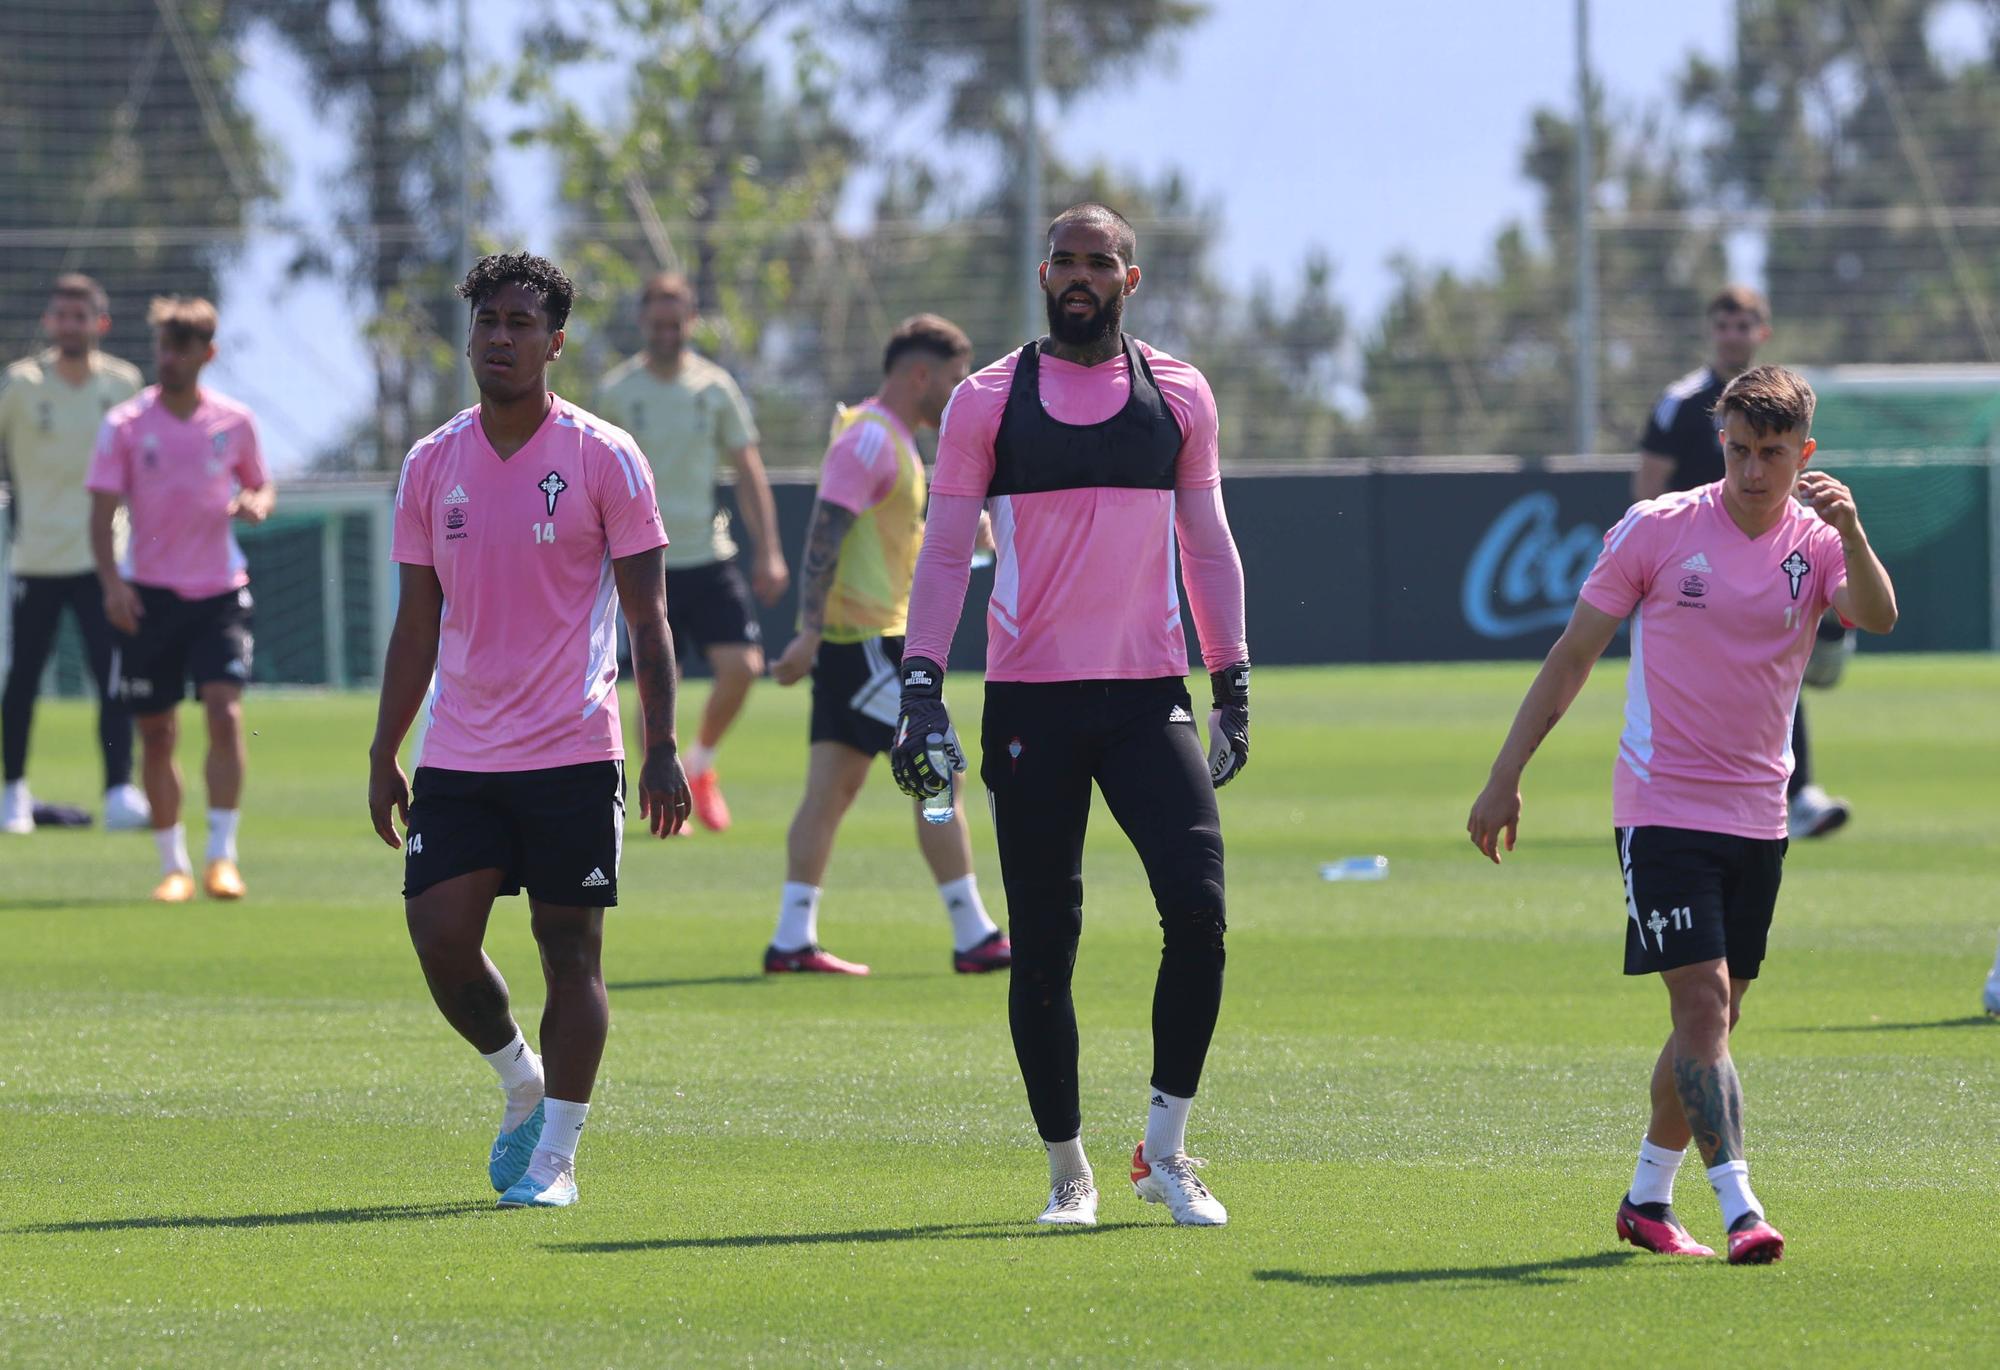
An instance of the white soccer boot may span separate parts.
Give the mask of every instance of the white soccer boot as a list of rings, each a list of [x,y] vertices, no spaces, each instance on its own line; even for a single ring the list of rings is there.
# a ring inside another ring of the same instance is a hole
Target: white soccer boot
[[[1095,1226],[1097,1222],[1098,1193],[1091,1178],[1073,1178],[1061,1181],[1053,1186],[1047,1207],[1036,1219],[1037,1223],[1050,1225]]]
[[[104,827],[107,832],[150,829],[151,814],[149,802],[143,792],[130,782],[106,790],[104,797]]]
[[[2000,1018],[2000,974],[1989,975],[1984,987],[1982,999],[1984,1009],[1989,1016]]]
[[[1202,1159],[1188,1157],[1184,1152],[1156,1161],[1147,1161],[1142,1141],[1133,1154],[1132,1180],[1136,1194],[1142,1201],[1165,1204],[1178,1225],[1219,1226],[1227,1223],[1227,1211],[1194,1173],[1195,1168],[1207,1164]]]
[[[26,781],[21,780],[5,784],[4,795],[0,795],[0,832],[17,835],[26,835],[34,832],[36,826],[33,813],[33,800]]]
[[[575,1179],[573,1161],[549,1151],[536,1151],[523,1177],[500,1196],[498,1206],[504,1208],[535,1207],[566,1207],[578,1202],[578,1189]]]
[[[1850,808],[1845,800],[1831,797],[1818,785],[1805,785],[1788,803],[1788,835],[1795,839],[1818,838],[1834,832],[1846,823],[1850,816]]]

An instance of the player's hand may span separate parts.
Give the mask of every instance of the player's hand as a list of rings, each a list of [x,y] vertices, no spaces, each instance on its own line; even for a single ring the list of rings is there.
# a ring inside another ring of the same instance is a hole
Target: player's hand
[[[692,804],[690,789],[674,742],[666,742],[649,747],[639,777],[639,810],[653,836],[662,838],[682,832],[686,827]]]
[[[892,775],[901,791],[920,800],[942,793],[951,786],[951,773],[967,769],[962,749],[942,699],[943,667],[922,657],[906,657],[902,663],[902,690],[899,722],[890,753]],[[942,754],[943,769],[933,764],[930,754],[934,744]]]
[[[272,502],[268,495],[268,487],[260,487],[254,490],[242,490],[231,500],[228,511],[231,518],[253,525],[263,523],[270,513]]]
[[[820,635],[809,632],[800,632],[791,642],[780,657],[772,663],[770,671],[773,678],[780,686],[789,686],[808,676],[813,668],[820,643]]]
[[[1209,716],[1209,770],[1214,787],[1218,789],[1225,785],[1247,766],[1249,754],[1249,663],[1240,663],[1212,673],[1213,708]]]
[[[1512,851],[1515,847],[1522,806],[1517,779],[1508,782],[1496,777],[1491,779],[1473,804],[1466,828],[1473,844],[1496,865],[1502,861],[1499,847],[1504,832],[1505,850]]]
[[[410,797],[408,782],[397,758],[392,755],[384,758],[371,757],[368,802],[371,820],[375,830],[385,843],[393,849],[399,849],[404,845],[396,827],[396,819],[407,829]]]
[[[783,596],[790,584],[790,572],[782,555],[774,553],[766,557],[760,558],[753,567],[751,580],[753,593],[760,603],[768,607],[775,605]]]
[[[1843,483],[1825,472],[1809,470],[1801,477],[1797,488],[1800,496],[1824,522],[1833,527],[1845,539],[1851,539],[1860,533],[1858,512],[1851,490]]]
[[[105,589],[103,606],[106,618],[115,629],[128,636],[137,634],[139,621],[144,615],[143,603],[135,588],[128,582],[121,579]]]

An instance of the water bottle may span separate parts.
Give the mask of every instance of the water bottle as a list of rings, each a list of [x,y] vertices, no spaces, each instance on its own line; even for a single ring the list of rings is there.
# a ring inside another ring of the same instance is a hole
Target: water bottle
[[[937,794],[928,796],[922,801],[921,814],[924,821],[933,824],[945,824],[952,821],[955,813],[954,800],[953,771],[950,758],[943,744],[945,740],[942,734],[933,732],[927,736],[929,763],[934,772],[944,775],[947,782],[945,788]]]
[[[1383,855],[1347,858],[1322,865],[1319,872],[1323,881],[1381,881],[1389,876],[1389,859]]]

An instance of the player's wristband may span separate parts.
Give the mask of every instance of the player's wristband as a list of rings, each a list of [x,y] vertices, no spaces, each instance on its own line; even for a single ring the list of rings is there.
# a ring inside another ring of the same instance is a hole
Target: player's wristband
[[[1211,673],[1213,707],[1218,710],[1230,708],[1247,708],[1249,701],[1250,665],[1246,662],[1241,662]]]
[[[903,700],[920,699],[940,700],[945,672],[943,667],[925,658],[907,655],[901,662],[901,696]]]

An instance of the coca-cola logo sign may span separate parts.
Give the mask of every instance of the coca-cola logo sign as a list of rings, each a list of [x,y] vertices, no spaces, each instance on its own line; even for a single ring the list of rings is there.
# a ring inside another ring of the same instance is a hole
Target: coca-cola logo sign
[[[1486,639],[1508,639],[1566,624],[1578,593],[1602,546],[1603,529],[1584,522],[1565,531],[1560,527],[1558,498],[1548,491],[1534,491],[1519,497],[1502,509],[1479,539],[1465,570],[1460,601],[1467,626]]]

